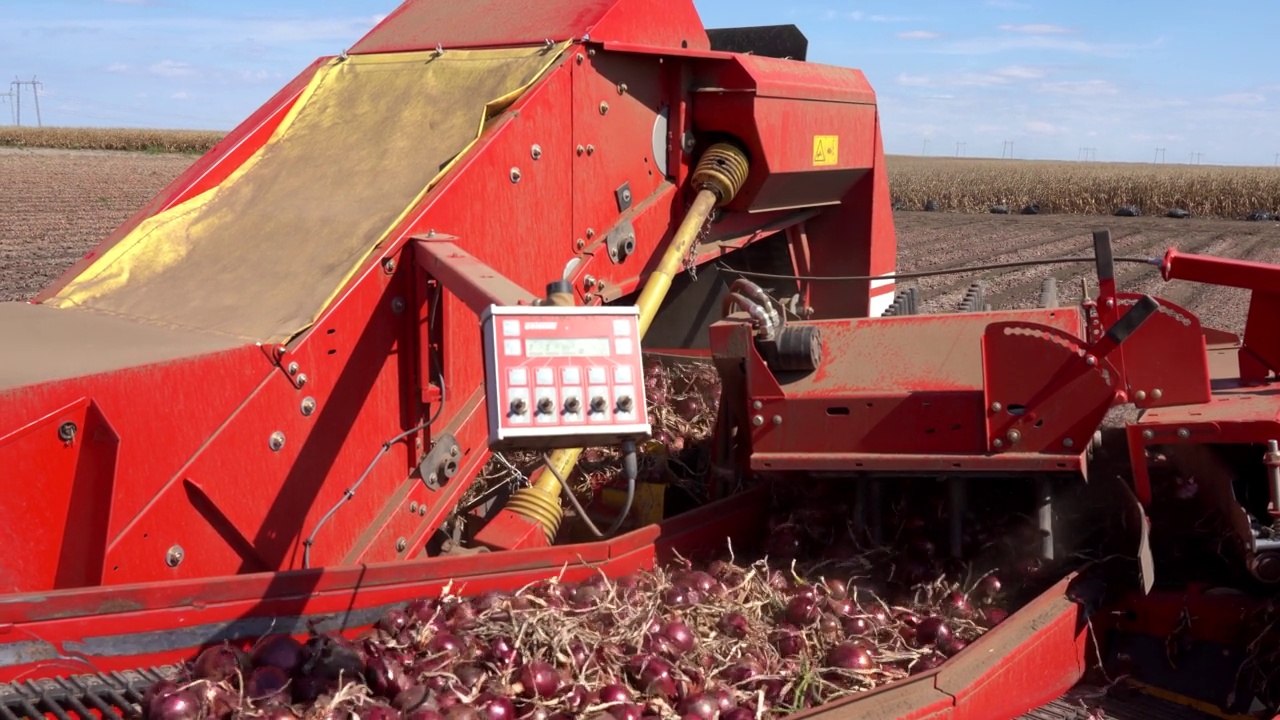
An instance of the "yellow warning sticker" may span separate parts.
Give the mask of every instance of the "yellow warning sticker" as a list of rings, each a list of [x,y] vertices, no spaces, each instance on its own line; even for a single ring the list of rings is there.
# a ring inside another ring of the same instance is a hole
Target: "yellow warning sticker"
[[[813,166],[832,166],[838,164],[838,136],[826,135],[814,136],[813,149]]]

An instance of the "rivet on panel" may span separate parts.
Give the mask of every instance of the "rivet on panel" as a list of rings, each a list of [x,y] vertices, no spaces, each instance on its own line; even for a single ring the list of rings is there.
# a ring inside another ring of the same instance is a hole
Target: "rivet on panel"
[[[512,183],[518,183],[521,179],[522,175],[518,167],[512,167],[510,171],[510,179]]]
[[[1019,431],[1015,429],[1011,429],[1006,433],[1006,437],[1011,444],[1017,443],[1020,439],[1021,435]]]
[[[1160,388],[1156,388],[1151,391],[1151,398],[1154,400],[1160,400],[1162,396],[1162,391]]]
[[[1145,400],[1148,394],[1143,390],[1137,390],[1134,395],[1135,400],[1140,402]]]
[[[184,549],[179,545],[173,545],[166,553],[166,563],[169,567],[174,568],[181,564],[185,556]]]
[[[409,504],[409,512],[412,514],[416,514],[418,510],[418,504],[415,500]]]
[[[580,156],[585,152],[585,147],[582,145],[578,145],[576,148],[576,154]]]
[[[1067,448],[1073,448],[1074,442],[1071,438],[1067,438],[1063,440],[1063,446]]]
[[[620,83],[617,87],[618,94],[621,95],[625,94],[628,89],[627,83]]]
[[[586,152],[589,156],[594,154],[595,150],[595,149],[594,145],[590,144],[588,144],[586,148]]]
[[[396,266],[396,262],[394,258],[386,258],[382,263],[384,271],[388,274],[394,273]]]
[[[1180,428],[1177,432],[1177,436],[1181,439],[1185,440],[1189,438],[1191,434],[1190,430],[1186,428]]]
[[[753,426],[759,427],[763,425],[764,421],[763,416],[757,415],[752,418],[752,422]]]
[[[596,280],[594,276],[587,274],[583,279],[583,285],[585,290],[589,290],[595,286]]]
[[[1004,441],[998,438],[992,441],[992,446],[998,449],[1004,447]]]
[[[609,103],[602,101],[599,107],[599,111],[601,115],[606,115],[609,111]]]
[[[583,250],[585,246],[585,241],[581,238],[575,239],[575,249],[579,251]]]
[[[588,56],[593,57],[597,54],[595,49],[589,49],[588,52]],[[584,35],[584,41],[587,39]]]
[[[584,58],[583,54],[579,53],[577,53],[575,59],[577,63],[579,65],[583,63],[585,58]]]
[[[287,372],[292,376],[296,376],[300,369],[299,363],[295,362],[291,362],[287,367]]]
[[[427,506],[424,502],[423,504],[419,506],[418,514],[421,517],[425,516],[427,511]]]
[[[762,401],[757,400],[752,403],[753,409],[758,410],[762,409],[763,405]]]
[[[394,297],[391,303],[391,309],[394,314],[402,314],[406,307],[406,302],[404,298],[400,297]]]
[[[300,387],[305,386],[308,381],[308,376],[304,373],[298,375],[295,379],[297,386]]]
[[[312,415],[316,407],[316,400],[312,397],[309,396],[304,398],[301,404],[301,412],[304,416],[308,416]]]
[[[585,233],[587,239],[591,239],[595,236],[595,232],[593,228],[588,228]]]
[[[1149,441],[1154,439],[1155,435],[1153,430],[1148,429],[1143,431],[1142,434],[1143,439]]]
[[[531,156],[534,160],[538,160],[542,155],[542,149],[540,145],[534,144],[531,149]]]
[[[782,424],[782,419],[780,415],[774,415],[772,418],[773,425],[777,426]]]
[[[991,412],[996,413],[1000,412],[1004,408],[1000,402],[992,402],[990,408]]]
[[[272,451],[279,451],[284,446],[285,440],[285,436],[283,432],[277,431],[272,433],[269,439],[269,446]]]
[[[404,537],[399,537],[396,542],[396,548],[397,552],[404,552],[407,547],[407,541]]]

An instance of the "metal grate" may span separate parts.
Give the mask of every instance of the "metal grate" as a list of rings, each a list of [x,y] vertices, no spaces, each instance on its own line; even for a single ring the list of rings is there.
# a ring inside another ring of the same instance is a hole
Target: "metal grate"
[[[58,720],[134,720],[142,717],[140,710],[142,695],[147,688],[162,680],[174,679],[181,666],[171,665],[146,669],[41,679],[0,685],[0,720],[42,720],[50,716]]]
[[[1219,717],[1186,705],[1180,704],[1139,692],[1107,692],[1100,688],[1081,686],[1073,689],[1059,699],[1021,716],[1020,720],[1208,720]]]

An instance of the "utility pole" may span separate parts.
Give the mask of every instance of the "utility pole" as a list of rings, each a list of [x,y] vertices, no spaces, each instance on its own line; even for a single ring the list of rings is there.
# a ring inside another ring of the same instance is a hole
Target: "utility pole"
[[[1159,164],[1162,160],[1165,152],[1165,148],[1155,148],[1155,157],[1154,162]]]
[[[34,105],[37,119],[37,126],[42,126],[38,97],[38,89],[42,84],[35,77],[30,81],[22,81],[15,76],[15,80],[11,82],[12,92],[16,97],[15,111],[16,113],[16,124],[21,126],[21,94],[23,86],[31,86],[33,94]]]
[[[957,141],[956,157],[960,157],[968,143],[964,142]]]
[[[1014,141],[1004,141],[1002,149],[1002,158],[1006,157],[1006,151],[1009,159],[1014,159],[1013,149]]]
[[[925,139],[923,142],[922,152],[922,156],[927,154],[928,140],[929,139]]]

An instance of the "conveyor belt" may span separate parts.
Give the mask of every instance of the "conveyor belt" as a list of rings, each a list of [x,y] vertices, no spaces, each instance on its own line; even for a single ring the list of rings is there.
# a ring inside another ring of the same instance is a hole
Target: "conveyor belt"
[[[1103,688],[1091,686],[1077,686],[1057,700],[1021,716],[1020,720],[1217,720],[1230,716],[1225,713],[1211,714],[1183,704],[1178,703],[1135,690],[1129,690],[1107,693]]]
[[[50,715],[59,720],[121,720],[141,718],[140,706],[143,692],[158,681],[175,677],[180,666],[172,665],[139,670],[69,676],[6,684],[0,684],[0,720],[43,720]]]

